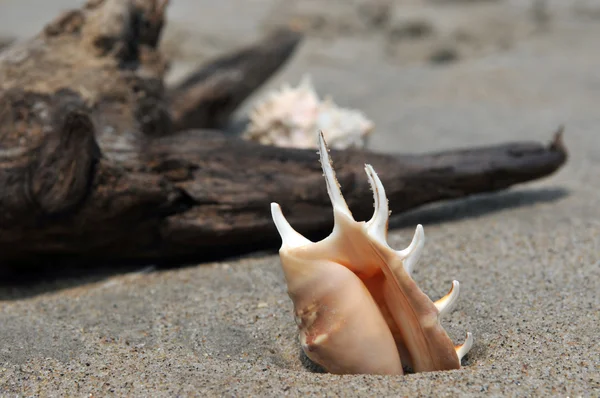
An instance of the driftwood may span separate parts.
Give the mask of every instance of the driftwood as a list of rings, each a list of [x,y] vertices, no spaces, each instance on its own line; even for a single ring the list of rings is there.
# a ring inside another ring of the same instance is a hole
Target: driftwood
[[[93,262],[162,262],[195,261],[278,245],[279,239],[271,220],[269,202],[279,202],[292,225],[307,236],[320,236],[332,226],[332,213],[315,151],[261,146],[217,131],[239,104],[281,66],[301,40],[301,34],[285,28],[266,36],[261,42],[210,63],[175,88],[165,88],[162,80],[168,65],[157,50],[166,2],[153,0],[92,0],[81,8],[62,15],[31,40],[14,44],[0,53],[0,271],[32,263],[48,266],[56,261],[73,260],[87,265]],[[368,217],[372,211],[371,195],[363,169],[364,162],[371,163],[382,177],[394,214],[434,201],[499,190],[554,173],[566,160],[566,152],[558,134],[549,146],[533,143],[517,143],[424,155],[384,155],[361,150],[331,151],[342,189],[356,217]]]

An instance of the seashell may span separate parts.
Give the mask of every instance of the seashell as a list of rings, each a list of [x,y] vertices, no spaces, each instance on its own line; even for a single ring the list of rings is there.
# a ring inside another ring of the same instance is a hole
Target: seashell
[[[458,346],[454,345],[440,324],[440,319],[451,310],[459,295],[459,281],[454,281],[448,295],[433,303],[420,289],[410,276],[424,248],[424,234],[422,226],[418,225],[411,243],[405,250],[395,251],[387,243],[389,208],[384,188],[374,169],[368,164],[365,169],[374,194],[375,209],[372,218],[366,222],[355,221],[343,197],[332,166],[324,136],[321,132],[318,136],[320,159],[333,208],[335,224],[332,233],[322,241],[312,242],[294,230],[285,218],[278,203],[271,203],[272,218],[283,241],[279,253],[289,295],[294,305],[295,319],[299,329],[299,339],[303,350],[310,359],[333,374],[403,374],[405,367],[417,372],[459,369],[461,360],[473,346],[473,336],[468,332],[465,342]]]
[[[326,98],[323,102],[319,99],[309,76],[305,75],[299,85],[294,88],[287,84],[280,89],[268,94],[265,100],[257,104],[249,114],[250,122],[246,130],[242,135],[244,139],[257,141],[265,145],[273,145],[283,147],[310,148],[317,148],[318,143],[314,132],[322,130],[327,132],[327,139],[333,149],[346,149],[352,147],[364,147],[367,142],[367,138],[374,128],[374,123],[366,118],[361,112],[354,110],[341,108],[336,105],[331,98]]]

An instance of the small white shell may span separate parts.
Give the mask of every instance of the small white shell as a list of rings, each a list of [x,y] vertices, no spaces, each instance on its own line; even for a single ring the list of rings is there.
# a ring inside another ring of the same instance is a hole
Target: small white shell
[[[333,149],[346,149],[352,147],[363,148],[366,144],[367,138],[374,128],[373,122],[367,119],[360,111],[340,108],[328,97],[322,102],[316,93],[309,76],[305,75],[298,87],[293,88],[286,84],[279,90],[274,91],[267,95],[265,99],[257,104],[249,114],[250,122],[242,137],[249,140],[257,141],[265,145],[273,145],[283,147],[308,148],[317,148],[318,143],[314,131],[326,131],[326,138]]]

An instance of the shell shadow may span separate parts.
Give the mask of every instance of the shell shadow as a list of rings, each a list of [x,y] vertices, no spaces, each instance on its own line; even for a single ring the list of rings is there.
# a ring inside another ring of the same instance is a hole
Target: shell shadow
[[[447,222],[479,217],[504,210],[554,202],[569,196],[569,190],[562,188],[543,188],[537,189],[518,190],[475,195],[460,199],[427,205],[392,217],[389,225],[390,229],[398,228],[413,227],[418,224],[438,224]]]
[[[298,348],[299,352],[299,358],[302,366],[307,370],[312,373],[327,373],[327,372],[324,368],[317,364],[312,361],[305,353],[302,349],[301,347]]]

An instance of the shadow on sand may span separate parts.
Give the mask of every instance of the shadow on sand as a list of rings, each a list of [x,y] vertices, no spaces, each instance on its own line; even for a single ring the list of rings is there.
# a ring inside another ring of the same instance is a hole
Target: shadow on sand
[[[101,281],[115,275],[136,272],[159,272],[164,269],[191,266],[196,266],[202,263],[240,257],[275,255],[279,247],[279,241],[276,246],[270,245],[263,247],[248,247],[214,258],[202,258],[178,264],[165,266],[150,264],[94,264],[87,261],[82,265],[82,261],[66,264],[46,264],[43,269],[22,267],[3,273],[0,282],[0,300],[16,300],[45,293]],[[390,229],[413,227],[417,224],[429,225],[485,216],[487,214],[544,203],[555,202],[567,196],[569,191],[561,188],[544,188],[540,189],[524,189],[472,196],[467,198],[432,204],[399,215],[390,219]]]

